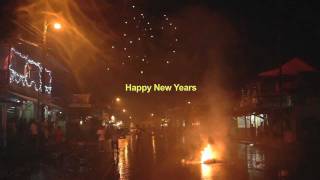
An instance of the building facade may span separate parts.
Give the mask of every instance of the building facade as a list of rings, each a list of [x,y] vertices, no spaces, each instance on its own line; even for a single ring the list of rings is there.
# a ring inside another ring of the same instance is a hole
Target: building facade
[[[31,122],[36,122],[39,126],[39,132],[40,130],[40,125],[45,124],[49,126],[58,124],[59,120],[63,119],[62,108],[55,103],[52,97],[52,84],[53,78],[52,71],[47,68],[41,63],[35,59],[36,55],[28,54],[25,47],[21,46],[15,47],[7,45],[1,47],[0,60],[0,95],[1,117],[1,142],[2,146],[7,146],[12,138],[19,136],[23,137],[28,136],[30,128],[29,127]]]
[[[294,142],[298,141],[303,142],[319,136],[319,133],[314,128],[320,126],[320,117],[318,111],[320,107],[319,81],[320,79],[319,72],[313,67],[307,64],[300,59],[295,58],[276,68],[259,74],[257,78],[243,87],[241,91],[241,96],[239,104],[234,109],[234,113],[233,123],[235,130],[235,137],[244,139],[257,140],[256,141],[270,139],[288,142]]]

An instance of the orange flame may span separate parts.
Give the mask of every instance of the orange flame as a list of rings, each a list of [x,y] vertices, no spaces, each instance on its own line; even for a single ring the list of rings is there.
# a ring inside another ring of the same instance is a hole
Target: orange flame
[[[212,148],[210,144],[208,144],[201,153],[201,163],[203,163],[209,160],[213,160],[216,159],[216,155],[214,151],[213,152]]]

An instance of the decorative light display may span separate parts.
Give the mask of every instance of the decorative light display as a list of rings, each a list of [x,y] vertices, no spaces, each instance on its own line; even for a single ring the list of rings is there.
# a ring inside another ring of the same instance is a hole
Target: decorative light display
[[[43,86],[45,87],[45,93],[50,94],[51,94],[52,90],[52,72],[49,70],[45,68],[45,72],[48,74],[49,78],[48,87],[47,85]]]
[[[51,94],[52,90],[52,85],[51,87],[52,81],[52,72],[41,65],[41,63],[35,61],[28,56],[23,54],[15,49],[16,48],[11,48],[11,49],[10,53],[19,57],[23,60],[24,60],[24,73],[22,74],[16,71],[13,67],[12,61],[11,61],[9,66],[10,76],[9,81],[10,79],[10,83],[15,83],[19,85],[21,85],[25,87],[34,88],[34,90],[38,92],[38,91],[42,92],[42,87],[44,84],[44,89],[46,94]],[[36,79],[38,79],[38,81],[31,79],[30,74],[31,74],[30,69],[30,65],[34,65],[37,69],[38,74]],[[47,85],[43,82],[42,81],[42,74],[43,68],[48,77],[49,77],[49,81]]]

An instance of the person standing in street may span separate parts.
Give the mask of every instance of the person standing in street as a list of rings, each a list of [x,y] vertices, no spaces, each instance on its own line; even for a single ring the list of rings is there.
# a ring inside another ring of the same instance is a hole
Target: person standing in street
[[[62,143],[63,139],[63,133],[60,126],[58,126],[55,131],[55,142],[57,146],[58,144],[58,146]]]
[[[105,135],[106,133],[105,128],[104,126],[100,126],[97,131],[98,139],[98,144],[99,142],[98,147],[98,148],[100,152],[104,152],[105,150],[105,143],[106,145],[105,140]]]
[[[32,121],[30,125],[31,142],[31,143],[33,151],[36,152],[38,151],[38,142],[39,144],[38,140],[39,141],[38,137],[39,139],[38,134],[38,126],[35,121]]]

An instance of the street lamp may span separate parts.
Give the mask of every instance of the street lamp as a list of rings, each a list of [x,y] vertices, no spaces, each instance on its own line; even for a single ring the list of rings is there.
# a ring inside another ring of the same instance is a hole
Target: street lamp
[[[46,18],[45,18],[43,26],[42,39],[41,50],[42,48],[42,60],[45,61],[47,53],[47,35],[49,26],[52,25],[55,30],[61,30],[62,28],[62,24],[58,22],[51,22],[49,23]],[[45,93],[45,85],[43,84],[41,88],[38,92],[37,95],[37,113],[38,119],[40,122],[44,115],[44,109],[41,105],[40,100],[40,91]],[[41,73],[42,78],[46,77],[45,76],[45,68],[43,68],[40,73]],[[39,80],[42,81],[42,80],[43,79]]]
[[[49,23],[46,19],[44,22],[42,36],[42,47],[44,51],[44,55],[46,53],[47,39],[47,34],[49,26],[52,25],[52,27],[56,30],[60,30],[62,29],[62,25],[61,23],[56,21],[57,22],[51,22]]]
[[[122,100],[118,97],[116,97],[116,102],[120,102]]]
[[[124,114],[127,110],[126,109],[122,109],[122,111]]]

